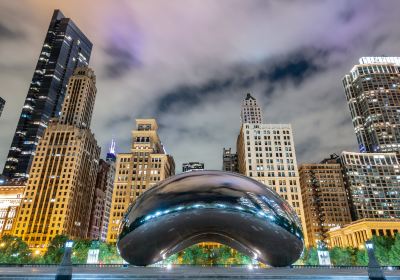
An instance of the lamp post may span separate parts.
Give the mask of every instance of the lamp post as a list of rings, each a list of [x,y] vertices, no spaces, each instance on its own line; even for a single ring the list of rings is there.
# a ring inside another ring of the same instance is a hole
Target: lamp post
[[[64,253],[63,258],[61,263],[57,269],[55,280],[71,280],[72,278],[72,266],[71,257],[72,251],[73,241],[69,240],[65,243],[64,249]]]
[[[372,241],[368,240],[365,244],[367,251],[369,260],[368,265],[368,275],[370,280],[384,280],[386,279],[380,266],[375,256],[374,250],[374,246]]]

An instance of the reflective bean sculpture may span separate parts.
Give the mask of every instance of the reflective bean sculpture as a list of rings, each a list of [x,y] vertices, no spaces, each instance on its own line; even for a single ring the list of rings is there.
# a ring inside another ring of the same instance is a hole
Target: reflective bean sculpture
[[[303,249],[303,236],[299,220],[293,209],[276,193],[261,183],[239,174],[219,171],[192,171],[168,178],[144,193],[133,203],[122,221],[119,239],[117,245],[121,255],[127,262],[134,265],[143,266],[155,263],[196,243],[210,241],[227,245],[252,258],[272,266],[288,266],[298,259]]]

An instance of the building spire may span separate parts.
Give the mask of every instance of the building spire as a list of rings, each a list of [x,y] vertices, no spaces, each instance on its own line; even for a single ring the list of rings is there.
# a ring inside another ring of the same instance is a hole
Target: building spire
[[[248,123],[257,124],[262,123],[262,114],[261,109],[258,105],[256,99],[249,93],[248,92],[242,103],[241,113],[241,117],[242,123]]]
[[[111,142],[110,146],[109,151],[110,154],[114,154],[115,155],[116,144],[114,139],[112,139]]]
[[[112,137],[110,147],[109,146],[109,151],[106,156],[106,161],[108,161],[115,162],[116,160],[116,143],[114,139]]]

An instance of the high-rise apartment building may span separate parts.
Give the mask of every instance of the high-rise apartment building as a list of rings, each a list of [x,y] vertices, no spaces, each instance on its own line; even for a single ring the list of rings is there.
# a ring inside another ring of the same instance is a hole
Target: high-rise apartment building
[[[349,195],[350,208],[353,220],[357,220],[367,218],[400,218],[400,167],[396,153],[365,153],[343,152],[341,156],[341,160],[344,172],[345,180],[345,186]]]
[[[0,185],[0,237],[4,235],[11,234],[15,225],[16,225],[15,220],[18,210],[20,207],[26,185],[25,186],[26,181],[11,181],[13,182],[8,182],[3,185]]]
[[[260,108],[257,103],[256,99],[249,93],[248,92],[245,98],[242,103],[241,110],[241,117],[242,123],[262,123],[262,112]]]
[[[237,152],[239,173],[246,175],[266,185],[274,190],[292,206],[300,218],[301,225],[303,226],[303,231],[305,231],[305,224],[301,192],[292,129],[290,124],[263,124],[261,117],[262,113],[254,97],[247,93],[242,106],[242,123],[239,135],[237,141]],[[307,235],[305,235],[305,242],[307,243]],[[253,108],[252,112],[248,108]]]
[[[182,166],[182,172],[185,172],[199,170],[204,170],[204,163],[196,162],[189,162],[187,163],[183,163]]]
[[[232,152],[232,149],[230,148],[223,148],[223,163],[222,170],[225,171],[234,172],[238,172],[238,161],[237,154]]]
[[[400,57],[361,57],[358,65],[356,65],[350,70],[350,74],[346,75],[343,80],[343,84],[355,131],[359,147],[360,152],[400,152]]]
[[[100,151],[94,136],[89,128],[97,90],[95,85],[96,81],[94,73],[89,67],[78,67],[68,82],[67,94],[61,112],[60,119],[51,121],[39,143],[32,165],[28,182],[18,217],[14,235],[19,236],[31,247],[43,252],[50,240],[58,234],[64,234],[72,238],[87,238],[89,233],[90,210],[92,205],[95,187]]]
[[[175,164],[173,158],[166,153],[158,135],[158,126],[155,119],[136,119],[136,128],[132,133],[131,153],[117,153],[116,170],[110,217],[110,223],[108,228],[107,241],[114,243],[117,241],[120,223],[129,207],[141,194],[151,187],[175,173]]]
[[[2,98],[0,96],[0,118],[1,116],[3,111],[6,101]]]
[[[69,79],[73,73],[75,68],[79,66],[87,66],[89,62],[92,47],[92,43],[69,18],[65,18],[61,11],[55,10],[52,17],[27,94],[20,117],[12,142],[4,168],[3,175],[13,178],[27,178],[32,161],[37,147],[51,118],[58,117],[63,103],[67,88],[66,87]]]
[[[92,205],[90,221],[89,239],[94,240],[98,240],[105,241],[107,236],[108,226],[111,207],[111,203],[113,188],[115,173],[115,157],[111,161],[109,156],[106,160],[100,159],[99,164],[99,168],[97,174],[95,192]],[[111,150],[108,155],[112,153]]]
[[[325,161],[318,164],[302,164],[299,169],[301,191],[306,227],[305,235],[307,233],[308,245],[316,247],[320,241],[323,244],[328,245],[329,240],[327,232],[332,228],[345,225],[351,222],[351,217],[345,188],[343,178],[341,165],[334,158],[329,161]]]

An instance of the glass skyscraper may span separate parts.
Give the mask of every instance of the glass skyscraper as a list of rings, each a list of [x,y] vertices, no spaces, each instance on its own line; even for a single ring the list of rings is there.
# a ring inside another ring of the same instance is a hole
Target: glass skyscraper
[[[358,64],[352,68],[349,74],[345,76],[343,80],[346,96],[359,146],[360,152],[400,152],[400,57],[361,57]]]
[[[28,92],[12,142],[4,168],[3,175],[12,178],[27,178],[33,157],[39,141],[43,135],[50,119],[59,116],[62,104],[65,96],[67,84],[76,67],[88,65],[92,48],[92,44],[89,40],[74,23],[71,19],[65,17],[60,10],[55,10],[52,17],[41,51]]]

